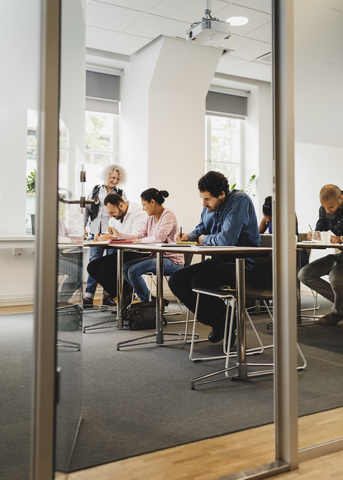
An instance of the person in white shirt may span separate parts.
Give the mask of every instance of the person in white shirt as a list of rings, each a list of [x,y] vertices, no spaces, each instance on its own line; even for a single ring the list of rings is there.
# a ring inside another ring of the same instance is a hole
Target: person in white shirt
[[[112,193],[107,195],[104,200],[104,207],[111,217],[109,222],[108,233],[96,236],[96,240],[105,241],[116,237],[113,230],[120,230],[121,234],[134,235],[139,233],[143,228],[146,222],[147,216],[146,212],[142,210],[142,205],[126,201],[116,193]],[[116,253],[101,257],[89,263],[87,268],[88,272],[109,294],[113,298],[117,296],[117,260],[116,249],[113,249]],[[149,253],[141,253],[132,251],[128,251],[124,253],[124,263],[128,261],[148,257]],[[123,293],[123,307],[130,303],[132,287],[124,280]]]

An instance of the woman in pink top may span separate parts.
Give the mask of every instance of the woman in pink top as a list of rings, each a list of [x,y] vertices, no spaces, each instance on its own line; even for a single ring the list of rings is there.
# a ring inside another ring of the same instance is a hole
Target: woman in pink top
[[[135,243],[173,243],[178,230],[178,226],[175,214],[167,208],[163,207],[164,200],[170,195],[167,191],[160,191],[154,188],[150,188],[141,193],[141,201],[143,209],[147,212],[148,216],[144,229],[137,235],[132,235],[122,234],[116,231],[114,233],[120,238],[132,239]],[[132,286],[141,301],[149,301],[150,293],[142,276],[148,272],[156,273],[156,255],[152,254],[149,258],[137,259],[130,261],[124,263],[123,269],[124,277],[128,283]],[[184,255],[164,252],[164,274],[169,275],[184,267]]]

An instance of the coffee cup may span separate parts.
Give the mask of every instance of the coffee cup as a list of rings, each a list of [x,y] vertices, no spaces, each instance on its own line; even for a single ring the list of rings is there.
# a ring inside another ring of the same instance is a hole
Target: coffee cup
[[[323,231],[325,232],[321,232],[321,240],[322,244],[327,244],[331,243],[331,232],[327,231]]]

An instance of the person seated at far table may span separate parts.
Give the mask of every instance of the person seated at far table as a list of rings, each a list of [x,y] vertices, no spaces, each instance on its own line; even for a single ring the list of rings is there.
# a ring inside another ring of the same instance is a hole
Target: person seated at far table
[[[262,207],[263,218],[262,219],[259,225],[259,231],[261,234],[265,233],[268,228],[268,233],[272,234],[272,198],[271,196],[267,196]]]
[[[298,276],[301,282],[333,303],[331,313],[320,318],[317,323],[320,325],[333,326],[343,320],[343,252],[336,254],[330,254],[324,257],[311,262],[300,270]],[[343,193],[338,186],[332,184],[328,184],[322,187],[319,197],[321,205],[319,212],[319,218],[316,224],[316,230],[323,231],[330,231],[335,234],[331,236],[331,243],[340,245],[343,241]],[[329,282],[321,278],[326,275],[329,275]],[[308,232],[308,239],[311,239],[312,232]]]
[[[174,213],[169,209],[163,206],[164,200],[170,195],[167,191],[154,188],[149,188],[141,193],[141,200],[143,209],[149,214],[144,227],[138,234],[130,235],[124,234],[122,230],[113,229],[113,233],[119,238],[131,239],[135,243],[173,243],[178,229],[177,219]],[[151,272],[156,274],[156,254],[151,254],[148,258],[131,260],[124,263],[123,270],[125,280],[133,287],[137,295],[142,302],[147,302],[150,298],[150,292],[142,276],[146,273]],[[169,275],[178,270],[184,268],[184,255],[168,252],[164,252],[164,274]],[[166,300],[163,304],[167,305]]]
[[[267,196],[262,207],[263,217],[259,225],[259,231],[261,235],[266,232],[267,228],[269,234],[272,234],[272,196]],[[300,268],[308,264],[309,262],[309,255],[306,249],[301,249],[300,254]],[[298,220],[295,214],[296,220],[296,234],[299,238],[298,225]]]
[[[106,196],[104,200],[104,209],[110,215],[108,233],[96,237],[101,241],[111,240],[117,238],[116,229],[120,229],[125,238],[128,234],[137,235],[145,225],[147,217],[140,204],[126,201],[119,195],[115,193],[111,193]],[[91,277],[104,288],[105,291],[113,298],[117,297],[117,250],[111,247],[112,254],[100,257],[94,260],[88,264],[87,270]],[[125,262],[130,260],[146,258],[150,255],[143,252],[125,251],[123,254],[123,261]],[[123,291],[123,306],[125,307],[131,302],[132,287],[124,280]]]
[[[177,235],[175,240],[188,241],[196,241],[200,244],[208,246],[249,246],[258,247],[260,243],[260,237],[255,209],[251,198],[245,193],[239,190],[229,190],[229,184],[227,179],[222,173],[215,171],[208,171],[198,182],[199,195],[203,202],[203,209],[200,222],[190,234]],[[216,288],[229,285],[234,289],[236,285],[235,259],[231,256],[213,254],[212,258],[187,267],[173,274],[169,280],[169,285],[172,291],[184,304],[190,311],[195,312],[196,295],[191,289],[196,288]],[[226,306],[222,300],[216,297],[202,295],[200,298],[198,316],[199,321],[213,328],[208,337],[210,342],[216,343],[224,338],[224,327]],[[252,270],[254,262],[247,257],[245,265],[247,275]],[[235,340],[235,335],[232,335],[232,346]]]

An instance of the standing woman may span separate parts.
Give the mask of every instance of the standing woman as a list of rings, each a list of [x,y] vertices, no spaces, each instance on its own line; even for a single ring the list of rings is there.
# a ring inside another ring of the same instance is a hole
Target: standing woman
[[[160,191],[155,188],[150,188],[141,193],[141,201],[143,208],[148,215],[144,229],[137,235],[125,235],[113,229],[112,232],[120,238],[124,237],[132,240],[136,243],[173,243],[178,230],[178,226],[175,214],[170,209],[163,207],[164,200],[170,195],[167,191]],[[149,258],[137,259],[130,261],[124,263],[123,270],[125,280],[131,285],[142,302],[149,301],[150,296],[150,292],[142,276],[148,272],[152,272],[156,275],[156,254],[151,254]],[[184,267],[184,255],[166,252],[164,254],[164,274],[169,275]]]
[[[89,194],[88,199],[99,198],[99,203],[87,205],[85,209],[84,220],[85,238],[88,234],[86,227],[90,220],[89,233],[91,238],[97,240],[99,234],[107,232],[110,217],[104,208],[104,199],[110,193],[118,193],[126,202],[126,196],[122,189],[117,186],[124,184],[126,180],[126,174],[124,169],[118,165],[109,165],[104,168],[102,174],[103,184],[97,185],[93,188],[92,192]],[[83,308],[92,308],[94,295],[97,287],[97,282],[89,275],[87,281],[86,291],[83,301]],[[107,255],[115,253],[115,249],[106,249],[100,246],[90,247],[89,262],[94,260],[103,256],[105,250]],[[115,306],[115,301],[104,291],[103,305]]]

